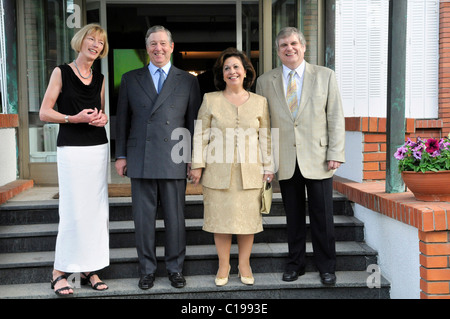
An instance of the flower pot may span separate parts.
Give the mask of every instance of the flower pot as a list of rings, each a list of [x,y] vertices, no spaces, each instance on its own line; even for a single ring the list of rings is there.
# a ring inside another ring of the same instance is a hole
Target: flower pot
[[[407,187],[414,195],[417,200],[428,201],[450,201],[450,171],[445,171],[433,172],[431,171],[423,173],[421,172],[403,171],[401,174],[404,182]]]

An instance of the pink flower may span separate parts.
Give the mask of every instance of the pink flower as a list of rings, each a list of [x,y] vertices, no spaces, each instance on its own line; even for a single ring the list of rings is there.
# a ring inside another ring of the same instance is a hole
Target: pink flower
[[[429,154],[433,154],[434,153],[440,149],[439,142],[437,139],[429,138],[431,139],[428,139],[425,145],[426,145],[426,150]]]
[[[450,142],[446,142],[444,138],[441,138],[440,143],[439,141],[440,149],[443,150],[448,150],[450,145]]]
[[[405,156],[408,150],[408,149],[404,146],[397,148],[397,152],[395,152],[394,157],[399,160],[403,159]]]

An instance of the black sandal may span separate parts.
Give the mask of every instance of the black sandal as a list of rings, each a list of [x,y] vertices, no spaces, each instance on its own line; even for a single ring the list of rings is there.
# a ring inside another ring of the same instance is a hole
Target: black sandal
[[[93,272],[90,272],[89,274],[83,273],[81,273],[84,277],[81,278],[81,284],[84,285],[89,285],[92,289],[100,291],[106,290],[109,288],[104,282],[100,281],[96,283],[93,286],[90,280],[91,277],[97,273]],[[103,289],[98,289],[99,284],[100,285],[104,285],[107,287]]]
[[[73,292],[69,292],[68,294],[63,294],[60,292],[64,291],[68,291],[72,290],[72,287],[68,286],[67,286],[60,288],[55,291],[54,291],[56,295],[61,296],[68,296],[73,294]],[[51,289],[54,289],[55,286],[58,281],[65,279],[67,280],[67,275],[65,274],[62,275],[61,275],[55,279],[50,281],[51,285]]]

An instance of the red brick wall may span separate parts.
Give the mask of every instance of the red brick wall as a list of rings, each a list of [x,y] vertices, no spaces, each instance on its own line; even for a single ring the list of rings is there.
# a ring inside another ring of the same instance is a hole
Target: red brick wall
[[[450,299],[450,202],[426,202],[416,200],[411,192],[393,193],[385,193],[385,182],[373,182],[357,183],[337,176],[333,178],[334,189],[343,194],[350,200],[369,209],[406,224],[415,227],[418,231],[420,267],[420,299]],[[412,281],[418,278],[411,278]]]
[[[386,152],[387,148],[386,127],[386,118],[353,117],[349,117],[345,119],[346,121],[346,131],[354,131],[361,132],[363,136],[363,181],[368,181],[385,180],[386,176]],[[410,138],[414,141],[418,136],[423,139],[432,138],[439,138],[443,136],[443,132],[444,120],[430,120],[406,119],[405,138]]]
[[[27,189],[33,188],[34,184],[35,183],[31,180],[16,180],[0,187],[0,205],[4,203],[13,197]]]
[[[0,129],[5,128],[13,128],[18,127],[19,123],[17,114],[0,114]]]
[[[450,231],[445,230],[443,231],[425,232],[419,231],[420,262],[421,266],[420,269],[421,279],[420,283],[421,293],[421,299],[450,299]],[[441,229],[448,229],[448,225],[442,225]],[[446,223],[446,221],[441,218],[441,223]],[[440,215],[445,217],[445,213]]]
[[[349,117],[345,119],[346,121],[346,131],[354,131],[361,132],[363,136],[363,181],[385,180],[386,176],[386,152],[387,148],[386,141],[386,118],[353,117]],[[406,119],[406,132],[408,135],[415,132],[415,123],[414,119]]]
[[[415,132],[410,134],[409,137],[413,140],[418,137],[425,138],[440,138],[444,136],[442,131],[443,127],[443,120],[440,119],[436,120],[429,119],[425,119],[423,120],[416,120],[415,123]]]

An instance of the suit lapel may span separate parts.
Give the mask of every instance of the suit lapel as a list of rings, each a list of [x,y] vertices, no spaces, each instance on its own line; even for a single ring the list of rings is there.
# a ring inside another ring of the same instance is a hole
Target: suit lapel
[[[309,63],[306,62],[304,75],[302,88],[301,97],[300,101],[299,108],[296,118],[298,118],[305,108],[306,105],[312,93],[316,75],[315,74]]]
[[[154,103],[155,103],[157,97],[157,93],[154,84],[147,66],[144,66],[137,75],[138,81],[138,82],[147,96],[149,97],[153,104]]]
[[[280,103],[279,105],[283,112],[285,112],[292,120],[292,115],[287,104],[286,98],[283,85],[282,68],[283,67],[279,67],[274,74],[272,82],[274,90]]]

